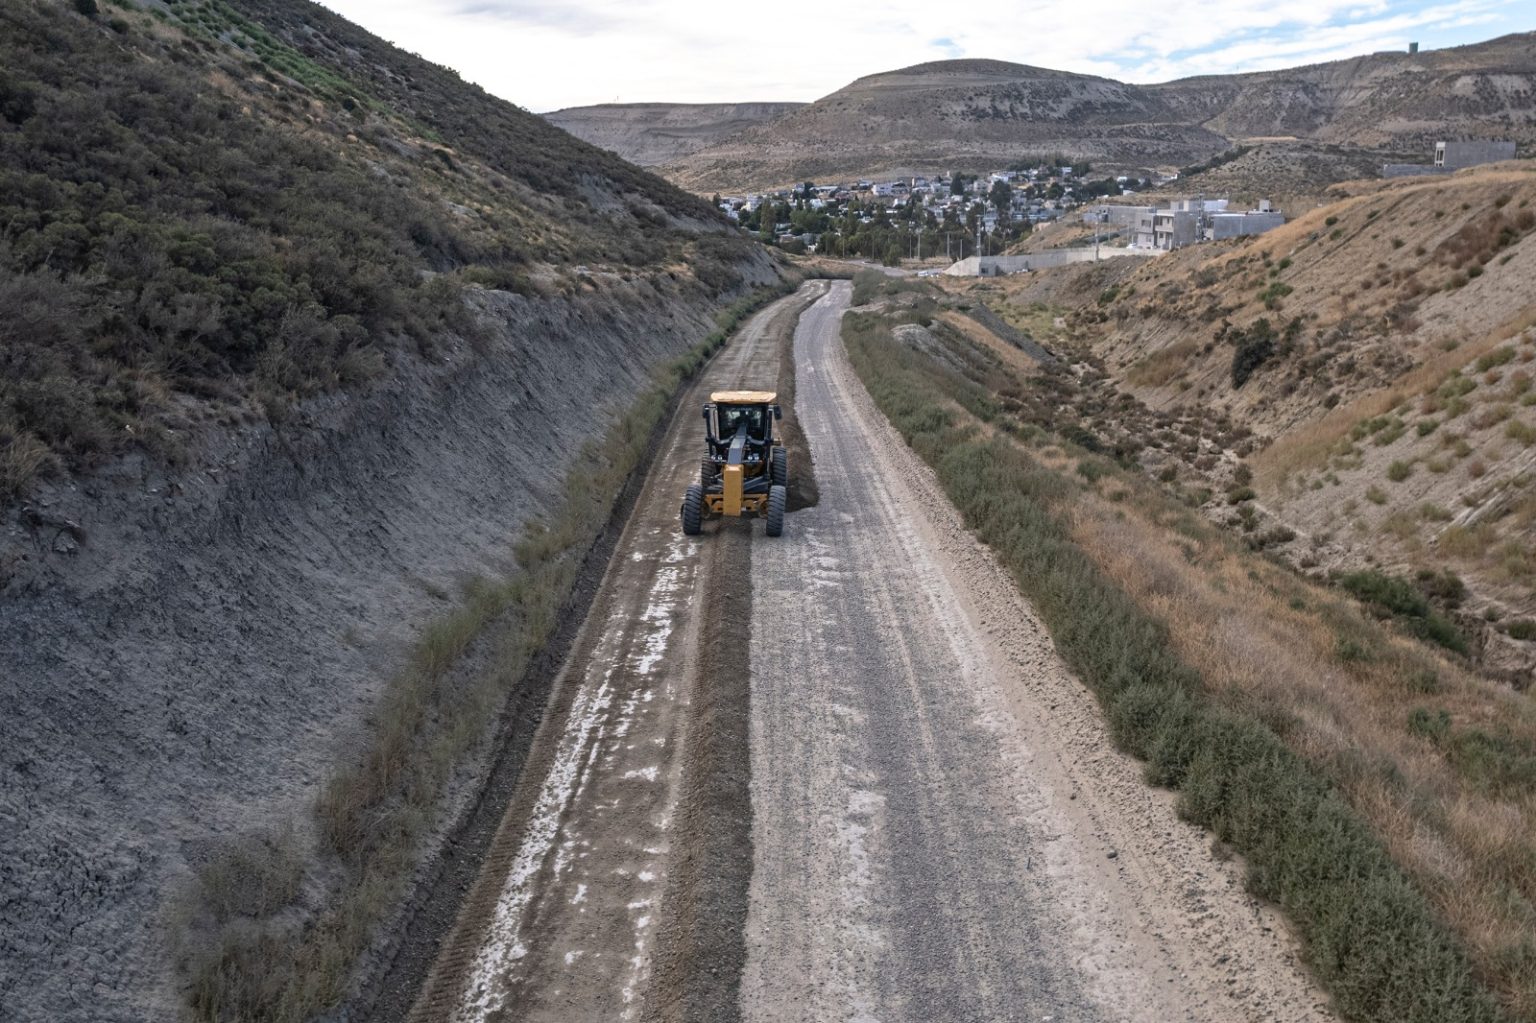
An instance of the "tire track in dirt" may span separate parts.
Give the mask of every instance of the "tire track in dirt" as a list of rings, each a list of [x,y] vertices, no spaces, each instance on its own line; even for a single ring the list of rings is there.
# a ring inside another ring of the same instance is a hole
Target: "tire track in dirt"
[[[750,675],[747,658],[753,598],[750,572],[755,523],[721,521],[697,606],[703,611],[698,640],[697,684],[690,716],[690,739],[685,755],[683,788],[678,807],[678,834],[687,837],[673,864],[663,909],[651,989],[642,1018],[657,1023],[703,1020],[725,1023],[736,1018],[740,976],[746,957],[743,935],[752,866],[750,723]]]
[[[729,1023],[740,1018],[738,996],[746,955],[744,935],[753,860],[752,841],[749,644],[753,607],[751,572],[753,543],[763,543],[770,549],[793,539],[793,518],[780,540],[754,536],[753,522],[721,520],[715,528],[714,546],[697,603],[706,610],[700,624],[697,692],[692,709],[683,792],[679,803],[680,833],[692,837],[677,859],[664,902],[653,981],[643,1018],[650,1023],[676,1023],[693,1020]],[[774,369],[783,417],[778,429],[789,454],[792,511],[816,504],[816,485],[810,450],[796,417],[794,341],[801,315],[827,292],[826,284],[809,284],[770,322],[769,335],[778,355]]]

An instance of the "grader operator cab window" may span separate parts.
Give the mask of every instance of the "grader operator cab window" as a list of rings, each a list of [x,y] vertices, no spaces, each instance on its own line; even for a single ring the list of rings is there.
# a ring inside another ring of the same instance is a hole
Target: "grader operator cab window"
[[[766,424],[765,406],[737,406],[719,408],[719,437],[723,442],[733,438],[743,421],[747,422],[747,433],[750,440],[766,440],[764,432]]]

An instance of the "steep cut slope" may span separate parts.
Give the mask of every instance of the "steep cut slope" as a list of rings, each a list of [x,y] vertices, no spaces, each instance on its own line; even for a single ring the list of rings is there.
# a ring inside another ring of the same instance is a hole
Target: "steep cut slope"
[[[114,4],[21,0],[0,7],[0,506],[0,973],[5,1019],[118,1021],[177,1018],[189,1005],[205,1018],[277,1018],[334,1005],[358,984],[374,934],[392,935],[411,873],[474,793],[499,708],[512,695],[507,728],[536,726],[542,703],[520,674],[554,617],[662,400],[656,372],[693,350],[755,285],[778,283],[778,268],[698,199],[298,0],[172,0]]]
[[[1436,138],[1493,137],[1536,142],[1536,33],[1524,33],[1469,46],[1412,55],[1383,53],[1282,71],[1193,78],[1148,87],[990,60],[939,61],[861,79],[797,112],[723,141],[671,166],[668,174],[688,187],[703,190],[786,183],[812,178],[887,174],[900,170],[979,169],[1011,164],[1025,154],[1058,152],[1125,169],[1184,166],[1205,159],[1239,139],[1281,136],[1422,155]]]
[[[563,109],[543,114],[550,123],[594,145],[607,149],[640,166],[658,166],[674,162],[732,135],[791,113],[805,104],[777,102],[702,104],[645,103],[596,105]]]

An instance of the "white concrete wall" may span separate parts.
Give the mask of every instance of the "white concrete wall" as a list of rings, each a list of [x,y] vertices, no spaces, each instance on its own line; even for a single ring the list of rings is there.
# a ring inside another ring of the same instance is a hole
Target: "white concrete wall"
[[[1140,250],[1106,246],[1100,246],[1097,251],[1093,247],[1050,250],[1026,255],[969,257],[957,262],[945,270],[945,274],[955,276],[991,276],[1051,268],[1096,260],[1132,256],[1148,257],[1162,254],[1155,250]]]

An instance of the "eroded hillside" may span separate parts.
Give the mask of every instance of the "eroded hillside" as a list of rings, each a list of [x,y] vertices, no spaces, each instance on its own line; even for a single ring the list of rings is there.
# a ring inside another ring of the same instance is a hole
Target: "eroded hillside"
[[[1084,355],[1082,393],[1067,396],[1062,409],[1109,448],[1135,460],[1218,519],[1314,574],[1368,567],[1415,580],[1461,622],[1485,668],[1529,684],[1536,594],[1536,400],[1531,390],[1536,358],[1536,172],[1519,162],[1443,179],[1339,185],[1329,203],[1260,238],[1185,249],[1156,260],[1106,263],[971,287],[1017,323]]]
[[[788,102],[697,104],[652,103],[606,104],[562,109],[542,115],[553,124],[590,143],[613,152],[641,166],[652,167],[672,163],[736,133],[793,112],[804,104]]]

